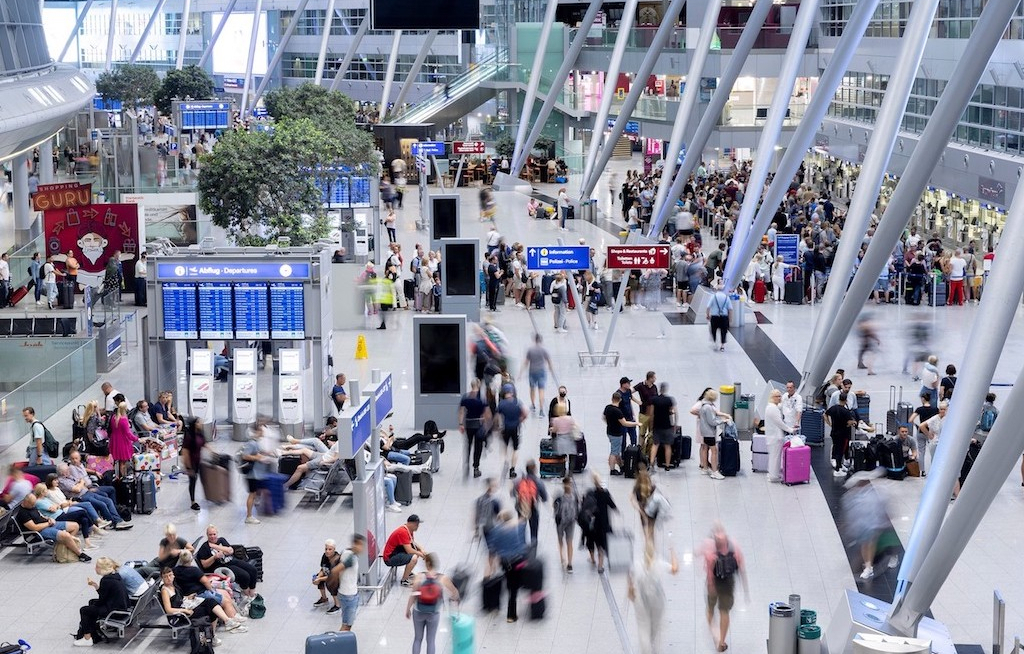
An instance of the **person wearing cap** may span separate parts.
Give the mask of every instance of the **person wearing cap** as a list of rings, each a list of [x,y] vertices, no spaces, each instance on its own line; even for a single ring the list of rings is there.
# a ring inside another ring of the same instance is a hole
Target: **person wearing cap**
[[[385,565],[396,568],[404,566],[401,582],[403,586],[412,586],[413,571],[419,560],[427,554],[414,540],[413,535],[418,529],[421,523],[420,517],[416,514],[410,514],[405,524],[401,525],[390,534],[386,542],[383,552],[383,558]]]
[[[620,378],[620,386],[618,390],[620,397],[619,407],[626,421],[634,423],[629,426],[625,426],[624,434],[629,440],[629,445],[636,445],[638,436],[637,433],[637,427],[639,424],[636,419],[633,407],[633,402],[640,406],[640,401],[631,388],[631,379],[625,376]]]

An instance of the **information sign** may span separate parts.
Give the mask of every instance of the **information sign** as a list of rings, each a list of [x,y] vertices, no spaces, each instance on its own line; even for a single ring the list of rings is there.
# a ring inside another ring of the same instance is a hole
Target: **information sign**
[[[663,269],[668,268],[670,261],[670,247],[666,245],[609,245],[607,249],[607,267],[614,270],[645,269]]]

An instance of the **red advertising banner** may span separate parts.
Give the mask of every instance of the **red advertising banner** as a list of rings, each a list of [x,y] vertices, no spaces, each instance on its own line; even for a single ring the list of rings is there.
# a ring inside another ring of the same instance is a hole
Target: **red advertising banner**
[[[104,269],[110,258],[118,254],[127,288],[132,289],[131,281],[134,277],[134,263],[139,251],[139,231],[138,204],[95,204],[90,206],[48,210],[44,212],[44,231],[46,242],[46,256],[52,256],[56,262],[66,262],[69,252],[80,264],[78,283],[97,287],[102,284]]]
[[[670,246],[666,245],[608,245],[607,250],[607,267],[614,270],[645,269],[668,269],[670,262]]]
[[[88,206],[92,202],[91,184],[81,184],[77,182],[39,185],[37,191],[32,197],[33,211],[43,211]]]

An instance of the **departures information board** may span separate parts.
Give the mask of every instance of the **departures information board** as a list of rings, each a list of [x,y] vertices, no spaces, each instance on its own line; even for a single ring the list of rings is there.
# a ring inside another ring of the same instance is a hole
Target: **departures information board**
[[[225,339],[258,340],[273,339],[300,340],[305,338],[304,287],[302,282],[162,282],[164,339]]]

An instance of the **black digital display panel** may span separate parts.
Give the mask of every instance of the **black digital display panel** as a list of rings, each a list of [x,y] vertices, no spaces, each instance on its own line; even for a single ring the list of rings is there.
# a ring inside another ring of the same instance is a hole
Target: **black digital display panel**
[[[442,277],[445,288],[446,294],[450,296],[474,296],[479,294],[479,279],[475,256],[476,246],[471,243],[447,243],[444,247],[445,255],[443,261],[444,267]]]
[[[162,284],[163,331],[165,339],[199,339],[198,327],[197,289],[195,284],[166,282]]]
[[[373,0],[371,17],[374,30],[476,30],[480,28],[480,0]]]
[[[456,323],[437,324],[431,323],[419,324],[420,391],[424,394],[460,394],[462,355],[465,350],[465,344],[461,342],[460,325]]]
[[[451,238],[456,238],[458,234],[457,219],[458,221],[458,210],[457,206],[458,198],[431,198],[432,208],[431,220],[434,239]]]
[[[234,316],[231,284],[219,282],[198,283],[199,315],[199,339],[232,339],[234,334]]]
[[[264,283],[235,283],[234,288],[234,320],[235,338],[249,340],[270,339],[270,325],[268,291],[268,285]]]
[[[297,340],[305,338],[303,283],[282,282],[270,284],[270,330],[272,339],[288,339]]]

